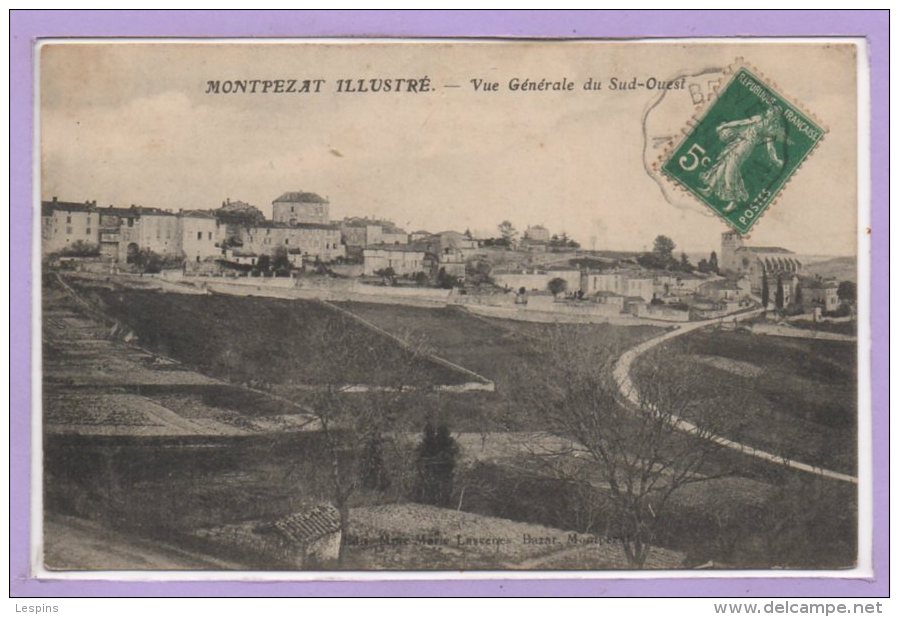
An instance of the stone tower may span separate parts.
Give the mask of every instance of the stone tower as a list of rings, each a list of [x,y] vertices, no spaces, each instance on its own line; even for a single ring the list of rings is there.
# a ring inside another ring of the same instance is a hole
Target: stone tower
[[[719,258],[719,268],[723,271],[728,271],[735,272],[740,269],[736,252],[739,248],[743,247],[743,242],[742,238],[738,233],[730,231],[722,233],[721,248],[721,252]]]

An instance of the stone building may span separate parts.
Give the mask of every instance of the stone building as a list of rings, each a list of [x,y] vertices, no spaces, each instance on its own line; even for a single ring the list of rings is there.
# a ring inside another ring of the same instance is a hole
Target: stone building
[[[286,516],[273,523],[273,530],[280,536],[289,557],[292,553],[292,565],[300,569],[314,568],[334,562],[338,559],[341,540],[340,517],[338,510],[332,505],[324,504],[305,511]]]
[[[99,218],[96,211],[96,202],[87,201],[83,203],[67,202],[60,201],[54,196],[51,201],[43,201],[41,205],[41,226],[42,254],[46,254],[63,251],[78,242],[95,246],[99,244],[100,236],[100,230]]]
[[[812,307],[816,307],[827,312],[835,311],[840,307],[841,303],[837,293],[838,287],[838,283],[834,280],[827,280],[815,278],[807,278],[801,280],[803,299],[803,303]]]
[[[531,226],[528,226],[525,232],[524,237],[532,242],[547,243],[550,241],[551,237],[549,230],[542,225],[535,225]]]
[[[273,201],[273,220],[277,223],[292,225],[303,224],[314,224],[321,225],[329,223],[329,201],[315,193],[299,191],[286,192]]]
[[[222,253],[220,238],[221,225],[211,211],[193,210],[180,213],[181,231],[181,248],[186,262],[197,263],[221,257]]]
[[[763,274],[767,274],[769,286],[773,285],[779,276],[785,283],[801,275],[803,265],[793,252],[781,247],[751,247],[745,245],[741,236],[735,232],[724,232],[722,236],[722,247],[719,265],[722,271],[749,279],[753,291],[757,293],[761,290]]]
[[[427,247],[421,244],[410,245],[406,244],[381,244],[367,247],[363,249],[363,274],[369,276],[375,275],[380,271],[390,268],[399,276],[410,275],[422,272],[429,276],[433,276],[437,261],[437,256],[430,252]]]
[[[651,301],[654,297],[655,281],[654,276],[639,270],[614,270],[610,271],[584,271],[581,275],[581,289],[585,295],[589,296],[601,292],[609,292],[627,297],[640,298],[645,302]]]
[[[242,229],[240,239],[245,252],[257,254],[273,254],[276,247],[283,247],[287,252],[311,261],[317,260],[328,263],[345,256],[345,249],[341,242],[340,230],[336,225],[303,223],[288,224],[276,222],[266,222]]]

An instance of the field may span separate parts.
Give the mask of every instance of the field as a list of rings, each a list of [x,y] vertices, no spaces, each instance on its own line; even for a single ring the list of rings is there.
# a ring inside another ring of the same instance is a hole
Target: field
[[[808,320],[795,320],[790,322],[790,326],[822,332],[826,332],[853,336],[857,336],[857,325],[855,321],[837,322],[833,322],[823,321],[815,322]]]
[[[411,352],[389,337],[377,333],[320,302],[220,295],[189,295],[99,286],[91,287],[81,284],[79,289],[103,306],[104,310],[135,333],[140,344],[199,371],[228,381],[274,384],[321,384],[334,377],[321,364],[320,359],[329,356],[330,346],[336,342],[321,334],[324,327],[340,333],[343,342],[354,347],[341,364],[341,378],[344,384],[370,384],[375,367],[402,367],[410,362]],[[460,384],[470,380],[470,376],[427,360],[421,360],[426,379],[435,384]]]
[[[44,288],[43,336],[44,430],[51,434],[130,436],[238,435],[255,433],[307,430],[310,424],[308,410],[290,402],[234,385],[225,384],[175,362],[158,357],[117,339],[120,335],[99,315],[92,313],[57,286],[49,285]]]
[[[625,327],[607,324],[551,324],[522,322],[481,317],[455,307],[431,308],[365,303],[348,302],[336,304],[382,329],[398,335],[408,335],[422,341],[439,356],[484,376],[495,383],[495,392],[471,392],[432,397],[431,408],[456,431],[480,431],[497,430],[496,420],[508,411],[511,391],[525,364],[538,367],[544,358],[541,352],[541,339],[552,335],[559,330],[577,332],[579,336],[613,348],[624,349],[664,331],[656,326]],[[542,428],[528,417],[523,419],[524,429]]]
[[[624,349],[662,332],[662,328],[651,326],[624,327],[607,324],[549,324],[513,321],[476,316],[460,308],[451,307],[434,309],[392,305],[361,303],[340,303],[341,307],[388,331],[395,333],[407,332],[420,337],[440,356],[485,376],[494,381],[500,391],[509,385],[517,366],[524,362],[539,362],[541,358],[539,347],[534,345],[535,340],[545,336],[551,336],[556,329],[576,331],[580,336],[604,345]]]
[[[753,335],[749,333],[706,330],[691,333],[664,347],[663,353],[687,354],[685,360],[694,364],[695,370],[708,377],[700,382],[697,397],[706,398],[724,397],[725,403],[719,406],[721,413],[729,414],[740,441],[805,462],[852,474],[856,473],[857,431],[856,347],[852,342],[815,340]]]
[[[398,481],[384,491],[362,489],[353,496],[352,532],[356,537],[427,536],[436,529],[448,538],[463,525],[470,536],[516,537],[534,531],[561,539],[570,530],[603,534],[604,526],[580,518],[567,486],[528,467],[514,447],[516,438],[491,421],[508,407],[520,365],[546,362],[538,341],[564,330],[586,340],[622,349],[664,331],[656,326],[555,325],[482,318],[454,308],[434,309],[343,302],[339,307],[391,334],[380,333],[322,303],[222,296],[191,296],[81,283],[80,292],[128,327],[122,328],[51,285],[44,290],[45,446],[45,505],[48,513],[90,520],[103,527],[204,553],[209,544],[192,544],[196,531],[279,517],[330,497],[324,446],[300,403],[317,382],[303,366],[315,358],[318,325],[335,318],[377,358],[403,360],[404,349],[389,334],[421,340],[433,354],[496,381],[495,392],[435,392],[424,404],[443,415],[458,436],[462,454],[453,500],[463,511],[433,509],[408,503],[409,495]],[[659,539],[652,567],[720,561],[745,565],[847,565],[853,553],[854,494],[841,487],[821,486],[733,453],[725,453],[706,473],[737,467],[740,476],[698,484],[677,495],[666,531]],[[847,431],[854,434],[854,408],[846,407],[854,368],[851,344],[755,337],[743,333],[701,331],[670,344],[667,351],[686,350],[709,379],[700,395],[721,396],[714,384],[727,384],[754,394],[752,409],[739,410],[748,422],[746,441],[763,445],[805,448],[802,454],[840,470],[835,444],[850,453]],[[356,542],[349,552],[355,568],[447,567],[621,568],[620,546],[603,545],[547,551],[544,544],[475,542],[464,549],[400,542],[386,547]],[[423,363],[432,382],[453,384],[472,376],[437,362]],[[364,378],[373,358],[362,352],[339,377],[351,383]],[[420,426],[404,436],[414,448]],[[127,343],[131,341],[165,354],[165,358]],[[292,402],[267,392],[293,392]],[[840,516],[826,516],[839,503]],[[236,556],[214,551],[223,560]]]

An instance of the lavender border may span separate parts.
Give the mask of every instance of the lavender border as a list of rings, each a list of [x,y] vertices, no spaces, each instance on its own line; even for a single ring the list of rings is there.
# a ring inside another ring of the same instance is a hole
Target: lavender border
[[[872,128],[889,126],[889,11],[288,11],[12,11],[10,18],[10,321],[10,399],[10,595],[14,597],[154,596],[289,596],[764,596],[872,597],[889,595],[889,362],[889,237],[889,158],[888,131],[871,130],[872,235],[871,292],[874,517],[873,578],[869,580],[828,578],[746,579],[515,580],[312,582],[141,582],[37,580],[29,576],[30,433],[32,166],[33,87],[32,42],[38,37],[249,37],[344,36],[581,38],[771,36],[864,36],[869,44]]]

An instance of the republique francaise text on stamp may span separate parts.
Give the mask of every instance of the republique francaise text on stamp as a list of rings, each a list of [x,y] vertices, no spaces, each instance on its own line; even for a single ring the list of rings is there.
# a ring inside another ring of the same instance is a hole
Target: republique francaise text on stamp
[[[825,129],[746,68],[740,67],[697,123],[691,128],[678,146],[672,149],[662,164],[663,173],[709,207],[741,234],[747,234],[823,137]]]

